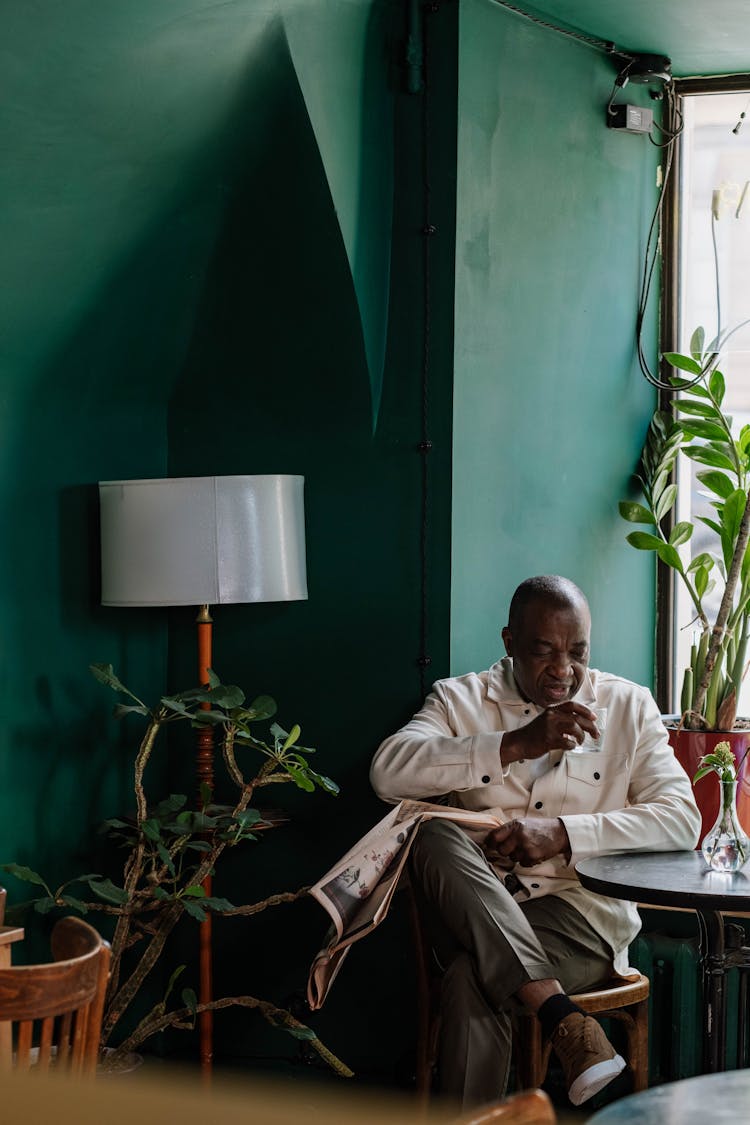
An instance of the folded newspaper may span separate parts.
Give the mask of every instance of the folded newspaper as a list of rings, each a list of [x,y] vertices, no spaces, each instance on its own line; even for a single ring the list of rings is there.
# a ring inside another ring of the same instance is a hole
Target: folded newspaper
[[[313,961],[308,980],[308,1000],[311,1010],[321,1007],[351,945],[374,929],[387,914],[393,894],[399,882],[410,848],[419,825],[426,820],[434,818],[447,819],[459,825],[469,834],[482,839],[490,829],[498,826],[501,822],[491,814],[413,800],[402,800],[310,889],[310,893],[323,907],[332,919],[323,947]]]

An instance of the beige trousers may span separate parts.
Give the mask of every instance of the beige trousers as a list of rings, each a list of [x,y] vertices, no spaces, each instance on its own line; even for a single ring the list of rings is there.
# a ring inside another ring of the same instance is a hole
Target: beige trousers
[[[436,818],[421,825],[409,859],[412,885],[438,964],[442,970],[439,1082],[441,1092],[469,1107],[500,1098],[507,1089],[512,1049],[512,1015],[520,1007],[514,995],[523,984],[533,980],[557,979],[567,994],[598,987],[612,976],[612,955],[607,945],[575,908],[556,895],[517,902],[480,850],[456,824]]]

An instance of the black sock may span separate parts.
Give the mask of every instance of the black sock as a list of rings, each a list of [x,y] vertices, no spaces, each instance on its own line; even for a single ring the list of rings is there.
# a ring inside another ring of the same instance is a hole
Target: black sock
[[[548,998],[540,1007],[537,1012],[537,1017],[540,1021],[545,1038],[550,1038],[557,1025],[568,1015],[575,1012],[580,1012],[584,1014],[582,1009],[578,1006],[564,993],[557,993]]]

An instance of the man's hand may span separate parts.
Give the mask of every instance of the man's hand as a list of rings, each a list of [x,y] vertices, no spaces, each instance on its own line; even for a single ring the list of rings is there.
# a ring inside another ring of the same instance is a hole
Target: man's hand
[[[549,707],[528,724],[515,730],[504,733],[501,745],[501,762],[506,765],[513,761],[538,758],[552,750],[569,749],[582,743],[586,733],[598,740],[600,733],[596,724],[596,715],[588,708],[578,703],[570,701]]]
[[[483,844],[484,850],[490,860],[497,858],[502,866],[507,866],[507,859],[524,867],[533,866],[557,855],[563,855],[569,862],[571,854],[569,838],[563,822],[558,818],[548,818],[526,817],[512,820],[488,833]]]

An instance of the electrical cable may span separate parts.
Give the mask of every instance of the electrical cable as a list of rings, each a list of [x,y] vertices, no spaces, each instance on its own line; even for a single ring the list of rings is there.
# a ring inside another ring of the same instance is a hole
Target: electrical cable
[[[711,236],[714,261],[717,319],[717,324],[716,341],[718,342],[721,338],[721,324],[722,320],[721,309],[721,298],[718,249],[716,235],[716,226],[717,216],[712,207],[711,220]]]
[[[697,384],[716,363],[721,350],[736,332],[750,323],[750,317],[726,332],[722,330],[722,310],[718,248],[716,236],[716,222],[718,217],[713,207],[711,215],[711,236],[715,278],[715,294],[717,314],[717,326],[716,335],[706,350],[707,358],[700,372],[694,378],[687,380],[682,372],[679,386],[662,380],[651,371],[643,349],[642,340],[642,329],[660,240],[659,236],[651,252],[651,243],[658,218],[660,228],[662,210],[666,187],[673,161],[673,142],[683,133],[684,121],[682,113],[673,102],[674,92],[670,85],[666,90],[672,117],[677,119],[678,126],[674,131],[664,130],[669,139],[661,146],[668,149],[662,186],[650,227],[644,257],[644,271],[639,299],[636,331],[638,360],[642,373],[649,383],[660,390],[673,394],[686,390]],[[738,218],[750,180],[745,186],[735,213]],[[732,133],[737,135],[745,115],[744,111]]]
[[[657,389],[673,393],[678,389],[672,383],[661,379],[651,369],[643,347],[643,326],[661,239],[661,223],[666,190],[673,166],[674,154],[674,144],[684,127],[682,115],[675,105],[673,88],[670,83],[665,91],[670,111],[670,118],[677,118],[679,122],[678,128],[672,131],[666,130],[669,135],[666,142],[660,143],[650,138],[655,145],[666,150],[663,179],[649,229],[644,256],[643,271],[639,296],[636,324],[636,339],[638,363],[642,373],[648,382]],[[682,380],[682,389],[692,386],[702,378],[703,371],[691,380]]]
[[[664,142],[658,142],[654,140],[653,136],[649,133],[649,139],[654,146],[659,147],[666,147],[674,140],[681,135],[684,130],[684,118],[682,113],[673,103],[672,108],[672,112],[677,119],[677,128],[673,130],[668,129],[654,119],[653,126],[659,130],[668,139]]]

